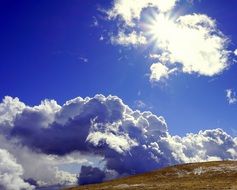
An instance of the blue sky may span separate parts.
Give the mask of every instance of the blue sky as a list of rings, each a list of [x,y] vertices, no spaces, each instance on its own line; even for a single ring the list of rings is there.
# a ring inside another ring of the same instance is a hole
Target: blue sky
[[[98,93],[106,95],[110,94],[119,96],[127,104],[132,107],[136,107],[136,101],[141,100],[147,105],[144,109],[162,115],[166,118],[171,133],[182,135],[188,132],[196,132],[201,129],[222,127],[231,134],[236,127],[236,105],[229,105],[225,97],[225,90],[229,88],[237,90],[237,80],[236,76],[237,66],[233,64],[228,70],[216,76],[211,77],[183,74],[174,75],[164,84],[151,85],[148,77],[150,61],[145,57],[148,50],[142,47],[135,48],[112,45],[109,40],[107,33],[112,32],[115,24],[104,19],[105,15],[98,9],[111,7],[111,2],[105,1],[82,1],[78,0],[64,1],[39,1],[35,2],[26,0],[22,1],[1,1],[0,22],[1,26],[0,45],[1,54],[0,59],[0,80],[1,86],[0,97],[7,95],[18,97],[29,105],[36,105],[44,98],[54,99],[61,104],[71,98],[78,96],[93,96]],[[186,5],[185,12],[204,13],[217,20],[219,29],[231,39],[230,49],[234,51],[237,41],[237,27],[235,26],[237,1],[233,0],[226,2],[219,0],[212,2],[205,0]],[[93,26],[96,19],[99,26]],[[103,41],[99,40],[101,36],[105,36]],[[83,62],[84,57],[89,62]]]
[[[22,0],[0,0],[0,96],[3,100],[0,104],[0,172],[5,170],[2,160],[12,160],[11,153],[16,159],[11,161],[26,171],[9,171],[9,176],[18,177],[22,183],[22,187],[30,185],[22,180],[30,178],[39,182],[43,181],[48,185],[81,183],[75,178],[82,166],[84,173],[90,172],[104,178],[97,180],[101,181],[129,174],[140,173],[173,164],[226,159],[237,159],[237,95],[237,74],[236,56],[234,52],[237,47],[236,0],[217,0],[213,1],[203,0],[141,0],[134,4],[132,0],[42,0],[38,1]],[[36,157],[38,161],[37,172],[31,170]],[[127,109],[126,104],[132,109]]]

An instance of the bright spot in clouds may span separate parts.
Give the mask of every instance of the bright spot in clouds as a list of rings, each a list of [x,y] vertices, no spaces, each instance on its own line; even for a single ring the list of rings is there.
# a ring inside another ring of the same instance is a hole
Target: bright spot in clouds
[[[142,11],[146,8],[150,7],[154,7],[158,9],[161,12],[166,12],[172,9],[175,5],[177,1],[178,0],[139,0],[141,1],[133,0],[115,0],[115,1],[113,9],[109,10],[108,13],[109,18],[114,18],[119,17],[124,21],[126,25],[130,26],[134,26],[136,24],[134,21],[135,19],[139,20],[141,16]]]
[[[147,32],[151,39],[162,52],[161,55],[166,53],[167,61],[163,62],[168,65],[176,64],[180,64],[183,72],[188,73],[196,73],[208,76],[212,76],[221,72],[227,67],[228,53],[225,49],[226,44],[227,40],[223,34],[216,29],[215,21],[205,15],[188,15],[179,17],[177,20],[173,20],[163,14],[157,14],[150,22],[147,26]]]
[[[237,48],[234,52],[234,53],[237,57]]]
[[[118,29],[118,35],[112,36],[111,41],[120,45],[145,46],[153,43],[155,47],[152,53],[150,54],[157,55],[158,60],[149,67],[151,71],[150,77],[151,81],[159,81],[163,78],[169,78],[169,75],[173,73],[173,70],[191,74],[194,73],[206,76],[213,76],[224,71],[228,66],[229,51],[227,50],[228,40],[226,36],[218,29],[215,20],[204,14],[190,14],[173,18],[169,15],[174,15],[174,8],[176,4],[177,0],[170,0],[168,1],[160,0],[137,1],[132,0],[128,1],[124,0],[116,0],[112,9],[108,11],[109,18],[113,19],[118,17],[120,22]],[[146,8],[146,19],[145,23],[141,18],[142,14]]]

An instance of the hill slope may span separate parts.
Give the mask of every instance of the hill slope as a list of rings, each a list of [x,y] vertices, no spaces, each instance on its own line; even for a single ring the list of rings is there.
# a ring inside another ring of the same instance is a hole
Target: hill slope
[[[237,161],[223,161],[221,162],[211,162],[201,163],[187,164],[170,167],[148,173],[133,176],[119,179],[99,184],[82,186],[80,187],[70,188],[70,190],[148,190],[146,189],[153,190],[225,190],[237,190]]]

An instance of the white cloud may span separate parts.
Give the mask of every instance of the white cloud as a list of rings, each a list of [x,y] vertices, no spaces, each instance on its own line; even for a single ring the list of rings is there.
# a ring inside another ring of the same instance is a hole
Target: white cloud
[[[7,139],[1,134],[0,137],[0,144],[1,142],[0,148],[6,149],[11,155],[13,155],[18,164],[24,169],[24,174],[22,171],[21,177],[25,179],[33,179],[37,181],[38,185],[42,185],[65,184],[76,184],[77,180],[76,175],[58,169],[61,165],[66,166],[75,163],[78,165],[89,164],[88,160],[82,156],[73,154],[70,154],[65,157],[61,157],[49,155],[33,151],[27,147],[21,145],[20,142],[14,140],[14,141]],[[65,178],[63,178],[62,174],[65,174]],[[68,179],[71,175],[70,180]],[[0,171],[1,174],[1,168]]]
[[[147,0],[143,1],[131,0],[115,0],[114,5],[112,9],[108,11],[109,18],[112,18],[121,17],[124,21],[126,25],[134,26],[135,24],[134,19],[135,19],[139,20],[142,12],[145,8],[152,7],[156,8],[161,12],[166,12],[172,9],[175,5],[178,0]]]
[[[237,101],[236,93],[231,89],[227,89],[226,92],[226,97],[229,104],[235,104]]]
[[[172,17],[169,15],[175,15],[174,10],[177,0],[171,0],[167,1],[163,0],[155,0],[141,1],[137,2],[124,0],[115,0],[112,9],[108,11],[109,19],[121,18],[118,25],[118,36],[112,36],[112,42],[116,42],[121,45],[127,45],[140,46],[144,45],[155,44],[155,50],[151,55],[150,53],[152,59],[157,59],[169,70],[174,67],[181,72],[192,74],[194,73],[206,76],[213,76],[219,74],[225,70],[228,66],[229,51],[227,50],[228,38],[218,30],[215,20],[204,14],[191,14],[182,16]],[[151,9],[145,12],[146,17],[141,19],[142,14],[144,9]],[[162,77],[150,77],[156,80],[162,79]],[[163,74],[164,78],[168,78],[167,75]],[[121,32],[122,31],[131,31],[129,32]],[[152,56],[156,54],[156,58]]]
[[[237,57],[237,48],[234,52],[234,53]]]
[[[152,64],[150,68],[151,72],[150,77],[150,81],[160,81],[162,79],[168,79],[170,74],[171,74],[177,70],[176,68],[172,69],[170,69],[161,63],[156,63]]]
[[[102,173],[114,173],[116,177],[137,173],[144,172],[169,165],[187,162],[194,162],[229,159],[237,159],[237,138],[232,137],[220,129],[201,131],[196,134],[188,134],[183,137],[177,136],[173,136],[169,134],[167,124],[164,118],[147,111],[142,112],[138,110],[133,110],[123,103],[121,99],[115,96],[110,96],[96,95],[95,97],[77,98],[68,101],[62,106],[58,105],[55,100],[43,100],[39,106],[28,106],[16,99],[8,97],[0,104],[2,108],[1,114],[8,117],[8,122],[3,121],[0,125],[0,149],[4,149],[15,157],[13,167],[8,167],[10,170],[5,170],[4,163],[1,167],[1,162],[5,162],[5,157],[0,155],[0,174],[7,171],[10,176],[14,176],[19,181],[24,183],[23,179],[33,178],[41,185],[45,184],[50,185],[54,183],[64,184],[67,183],[76,183],[76,173],[79,173],[81,165],[99,167]],[[3,178],[0,184],[6,186],[7,182],[7,178]],[[21,110],[17,115],[11,110]],[[107,175],[99,175],[101,181]],[[78,168],[78,171],[71,171],[71,168]]]
[[[106,142],[111,149],[113,149],[119,153],[122,153],[128,151],[133,147],[138,145],[137,142],[130,138],[129,137],[127,134],[118,134],[118,132],[119,128],[122,123],[118,122],[118,123],[107,124],[97,123],[92,124],[92,128],[91,131],[86,140],[87,141],[91,143],[95,146],[97,146],[101,143],[99,142]],[[101,125],[105,125],[105,129],[102,133],[99,129],[103,126]]]
[[[111,43],[122,45],[128,46],[129,45],[133,45],[135,46],[140,45],[144,45],[148,42],[147,41],[143,34],[141,33],[138,34],[136,31],[134,31],[128,34],[126,34],[123,32],[121,30],[117,36],[112,36],[111,41],[113,42]]]
[[[21,113],[24,108],[26,107],[24,103],[20,102],[18,98],[14,98],[7,96],[3,99],[3,101],[4,102],[0,103],[0,124],[3,124],[8,126],[12,126],[13,124],[14,119],[17,114]]]
[[[169,64],[181,65],[182,71],[186,73],[196,73],[208,76],[212,76],[221,72],[227,67],[228,53],[225,49],[227,39],[216,29],[215,21],[205,15],[195,15],[188,15],[180,17],[175,21],[173,21],[163,15],[158,15],[153,24],[149,25],[153,28],[147,30],[151,31],[151,36],[155,41],[155,42],[162,52],[167,54],[166,58]]]
[[[160,57],[160,55],[158,54],[149,54],[149,58],[154,59],[159,59]]]
[[[30,190],[35,188],[22,180],[21,176],[23,175],[23,170],[22,166],[17,163],[16,162],[15,158],[6,150],[2,149],[0,149],[0,189],[13,190],[23,190],[21,189]]]

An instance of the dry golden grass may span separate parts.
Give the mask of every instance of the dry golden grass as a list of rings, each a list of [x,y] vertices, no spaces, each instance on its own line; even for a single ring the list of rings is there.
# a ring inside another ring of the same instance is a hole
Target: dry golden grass
[[[237,190],[237,161],[222,161],[220,162],[211,162],[201,163],[187,164],[174,166],[151,172],[139,175],[132,176],[111,181],[99,184],[76,187],[67,190]]]

